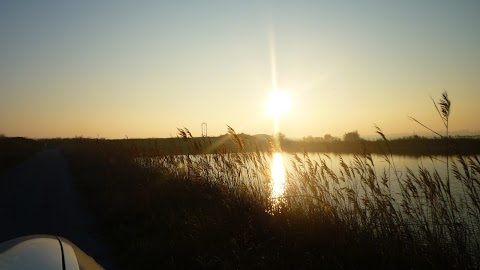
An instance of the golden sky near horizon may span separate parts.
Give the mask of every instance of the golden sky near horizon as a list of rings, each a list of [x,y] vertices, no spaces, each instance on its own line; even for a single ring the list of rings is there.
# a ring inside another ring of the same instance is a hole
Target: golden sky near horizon
[[[175,137],[177,128],[188,127],[196,137],[201,135],[201,123],[207,122],[209,135],[225,134],[229,124],[237,131],[252,134],[271,134],[274,130],[272,116],[267,113],[267,100],[272,90],[272,69],[278,89],[287,92],[291,100],[291,109],[280,118],[280,130],[289,137],[340,135],[356,129],[362,135],[375,133],[374,124],[380,126],[386,134],[410,134],[427,132],[424,128],[408,119],[407,115],[414,117],[436,130],[442,130],[442,123],[429,97],[437,100],[445,89],[453,101],[450,130],[479,131],[480,69],[480,1],[400,1],[396,2],[368,1],[339,2],[335,1],[160,1],[87,1],[77,2],[53,1],[1,1],[0,6],[0,132],[8,136],[47,137],[70,137],[77,136],[115,138]]]

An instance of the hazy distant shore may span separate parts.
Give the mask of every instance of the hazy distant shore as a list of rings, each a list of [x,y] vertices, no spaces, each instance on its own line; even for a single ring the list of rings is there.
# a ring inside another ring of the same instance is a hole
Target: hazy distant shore
[[[224,150],[233,151],[266,151],[272,148],[272,137],[267,135],[252,135],[239,134],[244,146],[244,150],[239,150],[235,144],[226,135],[215,137],[173,138],[123,139],[108,139],[86,138],[79,137],[75,138],[31,139],[18,137],[14,138],[5,137],[0,139],[0,148],[4,155],[12,155],[13,151],[7,149],[21,149],[25,152],[31,152],[39,149],[59,147],[66,142],[80,140],[95,143],[102,141],[114,145],[126,145],[138,148],[143,155],[167,155],[213,153],[220,153]],[[304,152],[313,153],[358,154],[366,153],[379,154],[411,155],[416,156],[441,155],[469,155],[480,154],[480,139],[475,137],[454,137],[449,140],[413,136],[389,140],[387,144],[384,140],[364,140],[346,141],[338,139],[331,141],[317,140],[317,141],[282,139],[280,143],[282,151],[290,153],[300,153]],[[7,160],[6,156],[1,159]]]

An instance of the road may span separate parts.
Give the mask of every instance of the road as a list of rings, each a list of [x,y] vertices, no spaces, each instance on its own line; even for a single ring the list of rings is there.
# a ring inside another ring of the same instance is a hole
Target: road
[[[73,180],[67,162],[59,150],[54,149],[41,152],[29,160],[0,177],[0,242],[26,235],[37,234],[48,234],[60,236],[68,239],[93,258],[106,269],[111,269],[112,265],[107,247],[99,241],[95,228],[95,222],[82,205],[78,192],[74,189]]]

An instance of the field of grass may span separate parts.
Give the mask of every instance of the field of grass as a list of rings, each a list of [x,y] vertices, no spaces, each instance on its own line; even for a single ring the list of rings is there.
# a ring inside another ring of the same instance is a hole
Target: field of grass
[[[293,170],[287,173],[285,192],[279,196],[273,196],[270,169],[275,143],[258,144],[228,128],[228,143],[220,144],[208,138],[193,138],[188,129],[179,129],[180,144],[174,144],[175,155],[154,140],[148,145],[129,140],[103,140],[79,139],[64,141],[63,150],[71,165],[77,185],[101,225],[101,237],[111,246],[116,263],[120,269],[191,268],[249,269],[254,268],[308,269],[313,268],[435,269],[442,268],[477,269],[480,265],[480,159],[475,155],[446,158],[445,166],[453,172],[454,177],[440,175],[436,169],[430,171],[421,165],[407,170],[407,174],[399,175],[391,150],[392,145],[378,128],[378,134],[383,137],[384,159],[389,166],[380,173],[376,171],[372,157],[366,148],[351,161],[340,160],[339,169],[334,170],[327,155],[319,161],[309,159],[308,155],[294,156],[292,163]],[[440,135],[446,149],[454,148],[448,136],[448,116],[450,104],[446,93],[439,113],[446,126],[447,136]],[[462,196],[452,196],[451,185],[454,180],[461,186]],[[394,185],[400,188],[396,195],[392,191]]]
[[[269,167],[272,154],[268,149],[261,149],[244,141],[230,128],[230,139],[238,149],[232,152],[224,147],[216,150],[215,154],[181,155],[163,155],[155,145],[142,149],[127,141],[90,140],[86,139],[71,140],[63,149],[69,160],[78,185],[102,226],[102,235],[112,248],[117,265],[122,269],[181,268],[337,268],[417,268],[477,268],[480,261],[480,206],[479,185],[480,165],[478,156],[460,157],[451,165],[457,178],[447,180],[435,171],[427,171],[421,167],[412,170],[404,177],[396,177],[394,160],[386,154],[385,159],[393,169],[377,176],[371,156],[367,153],[358,156],[349,164],[341,161],[341,171],[332,171],[327,159],[316,162],[304,157],[297,157],[293,160],[294,170],[288,174],[286,191],[281,198],[272,198]],[[186,129],[178,135],[189,143],[192,151],[207,152],[211,145],[208,139],[194,140]],[[460,181],[464,189],[462,200],[457,200],[450,194],[448,181]],[[390,187],[395,180],[401,187],[401,199],[395,199]]]

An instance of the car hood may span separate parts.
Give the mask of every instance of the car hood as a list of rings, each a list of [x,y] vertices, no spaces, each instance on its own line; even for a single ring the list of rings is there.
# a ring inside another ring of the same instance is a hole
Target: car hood
[[[37,269],[41,270],[45,269],[54,270],[96,270],[104,268],[99,265],[89,256],[76,246],[65,238],[49,235],[31,235],[13,239],[0,244],[0,269],[10,270],[25,269]]]

